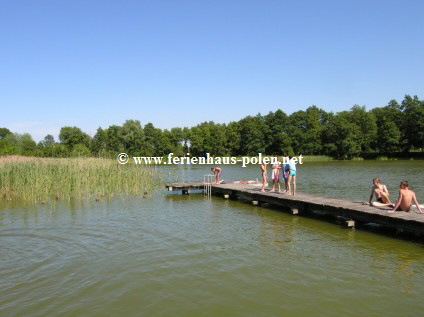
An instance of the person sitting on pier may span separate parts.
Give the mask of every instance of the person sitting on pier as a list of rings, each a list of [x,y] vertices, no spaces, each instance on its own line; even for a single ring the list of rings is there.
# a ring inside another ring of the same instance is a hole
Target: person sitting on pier
[[[408,181],[403,181],[400,183],[399,196],[399,197],[395,204],[393,209],[387,212],[392,213],[396,211],[402,211],[409,212],[412,208],[412,201],[414,202],[418,210],[418,213],[424,213],[421,209],[421,208],[416,198],[416,197],[415,193],[411,190],[410,191]]]
[[[271,166],[272,170],[272,178],[273,184],[272,188],[270,192],[275,192],[275,187],[277,183],[278,185],[278,192],[281,192],[281,186],[280,184],[279,175],[281,167],[281,162],[277,161],[276,163]]]
[[[220,184],[220,177],[222,173],[222,169],[218,167],[214,167],[210,169],[212,170],[211,171],[215,174],[215,184]]]
[[[391,203],[389,197],[389,193],[387,188],[386,185],[382,184],[379,178],[374,178],[373,181],[373,185],[370,196],[369,201],[369,205],[377,207],[387,206],[391,205]],[[372,202],[372,199],[374,195],[375,195],[377,202],[375,203]]]

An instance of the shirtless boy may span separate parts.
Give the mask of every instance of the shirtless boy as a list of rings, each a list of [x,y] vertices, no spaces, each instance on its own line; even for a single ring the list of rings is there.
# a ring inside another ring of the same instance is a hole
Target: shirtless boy
[[[371,194],[369,200],[369,205],[373,206],[372,199],[375,194],[376,199],[378,203],[375,204],[377,206],[387,205],[391,205],[391,203],[389,197],[389,193],[387,188],[386,185],[382,184],[381,183],[379,178],[374,178],[373,180],[373,184],[374,186],[372,187]]]
[[[263,181],[262,185],[261,192],[265,192],[265,187],[267,184],[267,165],[266,163],[262,163],[260,166],[260,167],[262,174]]]
[[[387,212],[392,213],[396,211],[402,211],[409,212],[412,208],[412,201],[414,202],[419,212],[420,213],[424,213],[421,209],[416,197],[415,193],[411,190],[409,190],[409,186],[408,181],[402,181],[400,185],[399,196],[399,197],[393,209]]]
[[[220,184],[220,176],[222,173],[222,169],[218,167],[213,167],[215,168],[211,168],[211,170],[215,175],[216,180],[215,181],[216,184]]]

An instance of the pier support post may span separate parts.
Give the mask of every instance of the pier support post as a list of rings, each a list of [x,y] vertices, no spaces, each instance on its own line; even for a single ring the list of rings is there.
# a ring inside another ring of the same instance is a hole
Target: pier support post
[[[189,195],[190,194],[190,190],[188,189],[183,189],[182,192],[183,195]]]
[[[170,185],[168,188],[168,191],[172,191],[173,189],[172,185],[171,187]]]
[[[351,219],[349,220],[347,220],[346,223],[347,227],[350,228],[354,229],[355,227],[355,221]]]
[[[260,203],[258,201],[254,200],[250,202],[252,203],[252,205],[256,206]]]
[[[293,215],[297,215],[299,212],[300,211],[296,208],[291,208],[292,213]]]
[[[224,194],[224,198],[227,199],[229,199],[230,196],[228,194]]]

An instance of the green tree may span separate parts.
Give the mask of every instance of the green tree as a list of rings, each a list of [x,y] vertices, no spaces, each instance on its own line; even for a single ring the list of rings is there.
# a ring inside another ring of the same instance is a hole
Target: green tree
[[[90,146],[92,154],[98,156],[107,156],[107,146],[106,137],[107,139],[106,131],[99,127],[96,132],[91,142]]]
[[[55,141],[53,136],[49,134],[48,135],[47,134],[42,142],[45,147],[49,147],[53,145],[54,143],[55,145]]]
[[[401,149],[401,134],[400,130],[402,119],[402,113],[399,106],[396,101],[392,100],[387,106],[380,108],[376,108],[372,110],[372,112],[376,118],[377,130],[377,147],[378,152],[388,155],[395,152],[399,152]]]
[[[1,138],[0,141],[0,154],[6,155],[21,154],[19,148],[17,137],[17,135],[12,133],[10,133]]]
[[[52,145],[48,153],[52,157],[67,157],[70,155],[70,151],[68,147],[66,145],[58,143],[56,143]]]
[[[175,155],[182,156],[184,155],[183,142],[184,140],[183,129],[178,127],[177,128],[173,128],[170,130],[169,137],[172,147],[172,151]]]
[[[36,144],[31,135],[27,133],[25,133],[18,136],[18,141],[20,145],[21,149],[21,153],[24,155],[30,156],[34,154],[34,152],[36,149]]]
[[[217,124],[212,121],[208,122],[204,122],[196,126],[191,128],[190,133],[190,151],[191,155],[202,156],[206,155],[208,153],[213,156],[223,156],[228,154],[229,152],[225,145],[226,145],[227,141],[226,130],[226,126],[221,124]]]
[[[237,156],[242,155],[241,150],[241,137],[240,126],[238,122],[231,122],[225,127],[226,142],[225,146],[228,151],[229,155],[233,156]]]
[[[168,129],[164,129],[162,133],[162,143],[161,143],[164,153],[164,154],[173,153],[175,154],[174,148],[175,149],[174,145],[172,143],[173,137]],[[180,156],[179,154],[175,156]],[[179,153],[182,154],[184,153]]]
[[[9,129],[5,128],[0,128],[0,140],[4,138],[6,136],[10,134],[12,134],[12,133]]]
[[[59,134],[59,139],[61,143],[65,145],[71,150],[77,144],[84,144],[87,148],[89,145],[90,141],[90,137],[79,128],[74,126],[75,127],[71,127],[67,126],[68,127],[62,127]]]
[[[190,129],[188,127],[184,127],[182,131],[183,143],[183,151],[186,153],[188,153],[190,148]]]
[[[87,157],[91,155],[91,151],[90,150],[86,145],[82,144],[75,144],[73,148],[71,154],[71,156],[76,157]]]
[[[387,155],[399,151],[400,140],[401,134],[398,128],[394,122],[390,120],[384,120],[379,122],[378,144],[378,148],[380,152]]]
[[[360,129],[356,124],[351,122],[351,118],[349,112],[345,111],[337,113],[337,115],[329,117],[329,120],[323,131],[323,137],[324,147],[323,145],[324,154],[332,156],[339,159],[350,159],[356,156],[358,156],[361,151],[361,134]]]
[[[269,132],[265,134],[265,139],[266,147],[265,151],[267,154],[278,155],[284,154],[288,152],[291,147],[291,139],[288,132],[289,117],[279,108],[275,113],[271,112],[264,117],[265,124],[267,125]]]
[[[143,129],[139,120],[126,120],[122,127],[122,141],[125,150],[129,155],[134,156],[139,156],[144,155],[145,151],[144,133]]]
[[[404,119],[402,129],[403,134],[407,142],[405,145],[406,150],[410,150],[411,148],[420,149],[424,149],[424,101],[419,100],[417,96],[411,97],[408,95],[406,95],[401,105],[404,115]]]
[[[172,151],[171,142],[164,135],[161,129],[155,128],[152,123],[149,123],[144,126],[145,146],[145,156],[162,156],[168,153],[167,150]]]
[[[37,146],[35,142],[32,138],[30,134],[26,133],[23,134],[14,133],[8,134],[0,140],[0,153],[7,155],[20,155],[31,156],[36,154]]]
[[[207,153],[211,153],[211,149],[210,144],[212,139],[210,133],[209,129],[207,128],[208,122],[203,123],[191,128],[190,133],[190,152],[192,156],[203,156]]]
[[[250,116],[244,118],[239,121],[240,131],[241,136],[242,136],[240,145],[241,149],[241,153],[245,155],[257,155],[257,153],[265,153],[266,145],[266,136],[269,132],[269,129],[265,122],[264,117],[259,114],[254,117]]]
[[[37,144],[37,156],[51,157],[52,155],[52,148],[55,143],[54,137],[52,135],[48,134],[49,135],[46,135],[44,139]]]
[[[351,108],[349,115],[351,122],[358,126],[359,132],[360,152],[371,152],[376,149],[377,139],[377,125],[375,115],[371,112],[367,112],[364,106],[362,107],[356,105]]]
[[[123,128],[121,126],[113,125],[108,127],[108,128],[104,130],[105,137],[106,149],[109,153],[116,155],[116,153],[124,152],[123,135],[122,137],[123,132]]]
[[[315,154],[319,154],[322,152],[321,135],[323,131],[323,121],[327,119],[327,114],[321,109],[315,106],[311,106],[305,111],[298,111],[289,116],[289,122],[288,131],[292,141],[292,147],[295,153],[310,155]]]

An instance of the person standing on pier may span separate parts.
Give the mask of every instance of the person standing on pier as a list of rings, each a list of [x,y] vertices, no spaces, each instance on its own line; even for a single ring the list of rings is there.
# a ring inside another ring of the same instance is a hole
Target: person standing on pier
[[[215,182],[216,184],[220,184],[220,177],[222,173],[222,169],[218,167],[213,167],[212,169],[211,167],[211,171],[215,174]]]
[[[289,156],[289,168],[288,187],[288,195],[295,195],[296,191],[296,168],[297,158]],[[293,183],[293,193],[291,193],[291,183]]]
[[[288,193],[289,192],[288,187],[288,180],[290,171],[289,166],[289,165],[286,161],[285,157],[282,157],[282,161],[283,163],[282,168],[282,172],[285,188],[284,193]]]
[[[262,185],[261,192],[265,192],[265,187],[267,184],[267,164],[263,162],[262,163],[260,166],[260,167],[262,174],[263,181]]]
[[[273,184],[272,188],[270,192],[275,192],[275,189],[277,183],[278,185],[278,192],[281,192],[281,187],[279,178],[279,174],[281,169],[281,162],[277,161],[271,166],[272,168],[272,178]]]

